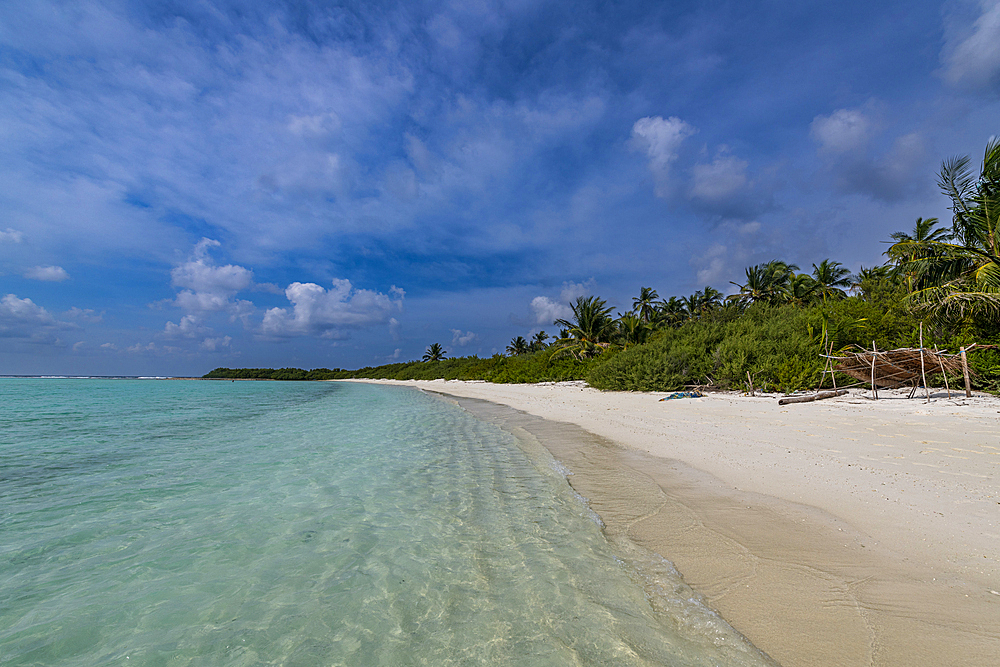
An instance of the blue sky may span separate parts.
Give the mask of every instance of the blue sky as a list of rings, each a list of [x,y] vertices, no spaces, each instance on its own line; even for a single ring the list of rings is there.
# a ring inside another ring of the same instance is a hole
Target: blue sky
[[[653,286],[663,296],[688,294],[708,284],[728,292],[748,265],[777,258],[807,267],[829,256],[853,269],[880,263],[889,233],[912,228],[916,216],[948,218],[946,203],[933,184],[941,160],[957,153],[979,157],[988,138],[1000,131],[1000,2],[973,2],[417,2],[23,1],[0,7],[0,374],[200,374],[218,366],[354,367],[418,358],[429,343],[440,342],[453,355],[501,352],[512,337],[547,329],[577,295],[596,293],[624,312],[641,286]]]

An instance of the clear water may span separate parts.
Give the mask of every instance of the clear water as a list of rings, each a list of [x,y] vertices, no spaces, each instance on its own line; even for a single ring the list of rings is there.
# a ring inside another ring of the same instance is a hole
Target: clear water
[[[770,664],[736,633],[677,586],[650,585],[649,575],[606,541],[600,525],[547,451],[475,418],[449,402],[409,389],[337,383],[216,382],[133,380],[0,379],[0,665],[757,665]]]

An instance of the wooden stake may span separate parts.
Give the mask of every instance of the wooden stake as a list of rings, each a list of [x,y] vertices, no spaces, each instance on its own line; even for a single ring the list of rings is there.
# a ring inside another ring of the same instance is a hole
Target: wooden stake
[[[971,398],[970,374],[967,361],[966,348],[962,347],[960,351],[961,355],[966,395],[967,398]]]
[[[832,340],[829,343],[829,350],[828,354],[830,363],[830,371],[834,390],[838,390],[837,389],[835,374],[835,370],[833,366],[832,355]]]
[[[873,352],[871,374],[871,381],[874,400],[878,400],[877,388],[875,380],[875,368],[877,352],[877,349],[875,345],[875,341],[873,339]]]
[[[927,385],[925,370],[922,330],[922,321],[919,326],[920,357],[921,361],[921,375],[925,390],[926,400],[929,404],[930,398],[929,389]]]
[[[936,345],[935,347],[935,354],[937,355],[941,369],[949,399],[951,399],[951,394],[946,372],[943,365],[943,361],[939,352]]]

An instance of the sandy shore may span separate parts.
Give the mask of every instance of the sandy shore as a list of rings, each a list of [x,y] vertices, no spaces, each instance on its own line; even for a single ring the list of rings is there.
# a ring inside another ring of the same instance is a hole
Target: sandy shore
[[[661,402],[662,394],[599,392],[579,384],[497,385],[478,382],[396,382],[458,397],[486,400],[553,421],[573,424],[622,446],[609,448],[606,462],[565,449],[554,453],[572,469],[588,473],[569,478],[615,531],[671,560],[687,581],[740,632],[783,665],[1000,665],[1000,400],[987,396],[946,398],[942,389],[930,403],[883,391],[876,403],[857,394],[806,404],[777,406],[777,396],[752,398],[728,394]]]

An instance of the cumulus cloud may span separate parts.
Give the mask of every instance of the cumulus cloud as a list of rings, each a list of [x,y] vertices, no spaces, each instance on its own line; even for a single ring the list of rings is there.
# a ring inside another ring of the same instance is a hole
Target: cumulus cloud
[[[463,347],[479,339],[479,335],[471,331],[463,332],[459,329],[452,329],[451,331],[453,334],[452,345],[455,346]]]
[[[194,247],[191,258],[171,271],[172,284],[181,289],[173,303],[189,313],[227,312],[232,319],[244,318],[254,311],[254,306],[250,301],[234,299],[238,292],[249,289],[253,284],[253,275],[251,271],[241,266],[233,265],[216,266],[209,255],[209,249],[222,245],[217,241],[203,237]]]
[[[840,109],[827,116],[817,115],[812,122],[810,128],[810,134],[817,143],[821,151],[831,154],[858,154],[866,151],[874,129],[872,119],[860,109]]]
[[[1000,90],[1000,0],[980,0],[979,5],[979,15],[971,25],[958,25],[947,31],[948,35],[941,57],[944,66],[943,75],[946,82],[958,88],[969,90]]]
[[[44,308],[36,304],[29,298],[19,298],[13,294],[7,294],[0,301],[0,338],[10,338],[27,339],[36,342],[55,342],[53,335],[55,331],[66,329],[77,328],[74,324],[58,320]]]
[[[63,316],[91,323],[99,322],[103,320],[103,313],[98,313],[92,309],[83,309],[76,307],[72,307],[63,313]]]
[[[649,167],[656,183],[656,192],[658,196],[666,196],[669,181],[671,165],[677,160],[679,150],[683,141],[697,131],[693,126],[676,117],[663,118],[659,116],[641,118],[634,123],[632,131],[632,145],[646,154]]]
[[[266,312],[262,324],[262,331],[267,335],[283,337],[288,336],[315,335],[326,337],[343,337],[345,329],[357,329],[391,322],[391,313],[401,309],[405,292],[393,285],[389,295],[366,289],[355,289],[348,279],[334,279],[329,290],[314,283],[293,283],[286,288],[285,295],[292,305],[291,309],[274,307]]]
[[[747,171],[748,162],[731,155],[720,155],[712,163],[695,165],[693,169],[693,178],[690,196],[709,201],[722,201],[740,192],[748,185]]]
[[[23,234],[22,232],[8,227],[6,230],[0,231],[0,242],[21,243],[23,239]]]
[[[23,277],[35,280],[53,282],[59,282],[69,279],[69,275],[61,266],[37,266],[27,270]]]
[[[888,148],[877,149],[876,144],[885,144],[877,118],[879,114],[877,102],[870,102],[862,108],[837,110],[828,116],[816,116],[811,124],[810,133],[817,145],[817,149],[837,187],[841,192],[863,194],[882,201],[898,201],[924,184],[919,175],[924,166],[926,154],[923,139],[919,133],[911,133],[897,137]]]
[[[229,336],[219,337],[205,338],[199,345],[200,349],[207,351],[217,351],[222,348],[228,347],[233,339]]]
[[[189,314],[182,317],[178,324],[168,321],[165,326],[164,334],[169,338],[177,338],[181,337],[188,338],[193,338],[211,332],[211,329],[202,325],[198,317],[194,315]]]
[[[532,299],[529,306],[536,324],[550,326],[558,319],[571,319],[573,314],[569,304],[578,298],[592,292],[594,285],[593,279],[582,283],[564,282],[558,301],[546,296],[538,296]]]

